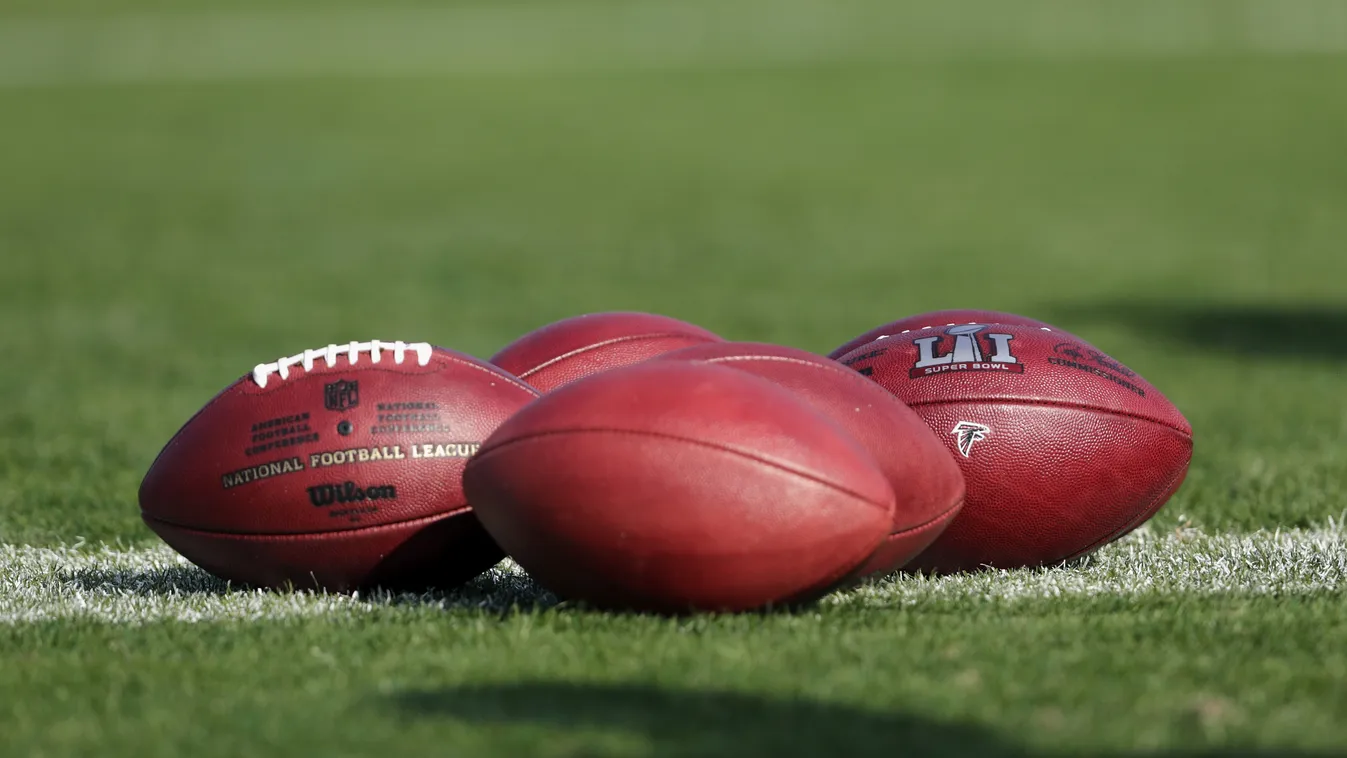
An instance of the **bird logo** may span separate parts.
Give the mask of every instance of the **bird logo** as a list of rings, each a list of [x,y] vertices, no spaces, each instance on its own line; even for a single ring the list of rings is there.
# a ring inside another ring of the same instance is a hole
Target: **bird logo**
[[[970,457],[971,452],[975,443],[986,439],[992,430],[988,426],[966,421],[961,421],[956,424],[951,434],[956,436],[958,451],[966,458]]]

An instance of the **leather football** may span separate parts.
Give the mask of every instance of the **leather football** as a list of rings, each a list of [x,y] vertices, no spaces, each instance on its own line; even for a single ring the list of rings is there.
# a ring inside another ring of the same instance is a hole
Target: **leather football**
[[[491,360],[493,364],[517,376],[544,393],[577,379],[604,371],[640,362],[666,352],[697,344],[721,341],[720,337],[700,327],[666,316],[636,312],[603,312],[567,318],[526,334],[500,350]]]
[[[1023,316],[1003,312],[971,309],[955,309],[931,312],[911,316],[876,327],[850,340],[829,353],[828,357],[837,359],[857,348],[881,337],[892,336],[920,329],[971,323],[995,323],[1041,327],[1057,329],[1050,324]]]
[[[347,591],[376,585],[394,588],[452,587],[477,575],[505,557],[471,512],[463,493],[461,475],[468,460],[497,425],[538,396],[534,389],[485,362],[428,344],[372,341],[329,346],[259,366],[218,394],[173,436],[144,477],[138,496],[144,522],[179,553],[220,578],[251,585]]]
[[[861,445],[788,391],[746,373],[717,366],[679,361],[655,361],[600,374],[565,386],[520,411],[493,434],[469,464],[464,477],[466,491],[488,532],[531,576],[561,596],[602,608],[660,612],[736,611],[809,601],[827,592],[869,558],[891,529],[894,496],[887,480]]]
[[[895,492],[896,502],[890,533],[871,557],[857,571],[858,576],[885,575],[903,566],[935,540],[960,510],[964,495],[964,481],[958,466],[922,418],[887,391],[839,363],[796,348],[761,343],[719,342],[686,348],[657,357],[655,361],[675,360],[696,361],[732,368],[758,376],[792,392],[853,437],[871,454]]]
[[[1178,489],[1186,476],[1193,447],[1192,426],[1154,386],[1115,359],[1069,333],[1045,327],[997,324],[961,324],[925,328],[877,340],[843,355],[841,362],[875,381],[916,411],[943,441],[963,471],[967,491],[963,510],[933,544],[907,566],[913,570],[945,572],[991,567],[1006,568],[1054,564],[1088,553],[1146,522]]]

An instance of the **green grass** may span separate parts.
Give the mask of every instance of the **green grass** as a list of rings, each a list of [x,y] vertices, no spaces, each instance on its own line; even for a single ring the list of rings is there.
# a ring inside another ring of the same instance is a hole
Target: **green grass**
[[[1107,602],[934,613],[916,609],[674,620],[554,611],[507,614],[403,609],[353,618],[130,627],[75,623],[31,625],[0,631],[0,687],[31,694],[6,706],[4,739],[17,754],[41,744],[53,754],[269,754],[378,755],[431,750],[454,755],[816,755],[821,754],[1014,755],[1029,751],[1058,755],[1161,749],[1176,755],[1219,744],[1312,751],[1341,747],[1347,638],[1340,597],[1163,600],[1118,606]]]
[[[635,308],[680,316],[734,338],[773,341],[824,351],[877,323],[930,309],[985,306],[1045,318],[1098,344],[1158,385],[1194,423],[1197,447],[1189,482],[1152,524],[1161,534],[1186,521],[1210,534],[1321,526],[1347,512],[1347,152],[1347,53],[1347,30],[1320,3],[1146,3],[1115,16],[1095,2],[1054,27],[1049,4],[963,3],[939,13],[905,5],[849,3],[885,23],[816,26],[817,6],[792,2],[733,57],[734,37],[696,44],[660,27],[630,27],[613,43],[594,25],[543,27],[544,64],[532,64],[507,15],[482,24],[502,34],[496,44],[423,56],[386,39],[358,52],[301,30],[328,17],[325,4],[289,2],[283,19],[258,5],[69,2],[0,9],[0,30],[78,27],[81,49],[0,49],[0,545],[155,544],[137,516],[136,485],[161,445],[211,395],[259,362],[349,338],[425,340],[486,356],[522,331],[582,311]],[[893,755],[1133,754],[1347,749],[1347,601],[1340,581],[1319,593],[1068,597],[1019,603],[832,604],[804,614],[673,620],[604,615],[564,606],[516,613],[406,604],[361,613],[132,626],[88,619],[0,624],[0,755],[362,755],[434,750],[463,755]],[[278,32],[260,50],[212,48],[209,71],[191,45],[137,47],[135,34],[164,21],[157,15],[101,26],[126,11],[170,13],[210,29],[213,9]],[[517,5],[590,24],[620,18],[626,3]],[[96,46],[131,73],[111,84],[78,63]],[[726,29],[752,30],[754,4],[725,4]],[[359,73],[369,60],[398,62],[376,76]]]

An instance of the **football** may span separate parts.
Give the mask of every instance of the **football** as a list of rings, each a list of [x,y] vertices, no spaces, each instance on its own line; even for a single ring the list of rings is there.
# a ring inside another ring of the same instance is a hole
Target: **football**
[[[506,346],[490,359],[493,364],[519,377],[542,392],[548,392],[570,381],[611,369],[640,362],[666,352],[692,345],[721,341],[720,337],[700,327],[666,316],[636,312],[603,312],[567,318],[529,333]]]
[[[890,534],[875,552],[857,571],[858,576],[881,575],[898,569],[933,542],[959,510],[965,493],[961,471],[942,443],[919,416],[883,388],[837,362],[800,349],[761,343],[721,342],[689,347],[660,356],[655,361],[676,360],[698,361],[749,372],[788,390],[850,434],[871,454],[895,492],[896,502]]]
[[[212,399],[169,440],[143,479],[138,497],[144,522],[177,552],[218,577],[250,585],[347,591],[372,586],[400,588],[447,587],[462,583],[494,565],[504,556],[472,513],[462,492],[461,472],[482,441],[508,417],[538,396],[534,389],[483,361],[424,343],[370,341],[328,346],[258,366]]]
[[[894,495],[885,477],[861,445],[788,391],[747,373],[718,366],[679,361],[654,361],[592,376],[544,396],[500,426],[469,464],[464,477],[466,491],[488,532],[530,575],[560,596],[603,608],[659,612],[738,611],[807,601],[827,592],[869,558],[891,530]]]
[[[876,327],[838,347],[829,353],[828,357],[837,359],[857,348],[882,337],[892,336],[925,328],[933,328],[972,323],[996,323],[1040,327],[1055,329],[1051,324],[1019,315],[995,311],[964,309],[931,312],[915,315]]]
[[[1153,386],[1118,361],[1075,336],[1048,327],[998,324],[960,324],[920,329],[871,342],[844,355],[840,361],[875,381],[914,409],[939,436],[962,469],[966,485],[965,505],[950,525],[908,568],[941,572],[1054,564],[1085,554],[1125,534],[1152,516],[1178,490],[1186,475],[1193,448],[1192,428],[1182,414]]]

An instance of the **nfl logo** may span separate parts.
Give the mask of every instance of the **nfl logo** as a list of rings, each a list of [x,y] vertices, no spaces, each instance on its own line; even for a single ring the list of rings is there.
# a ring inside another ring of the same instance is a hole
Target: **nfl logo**
[[[325,406],[328,410],[337,411],[344,411],[359,405],[359,394],[358,381],[351,381],[341,380],[336,382],[325,385]]]

